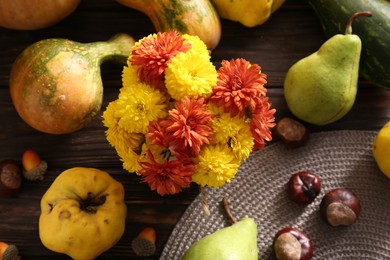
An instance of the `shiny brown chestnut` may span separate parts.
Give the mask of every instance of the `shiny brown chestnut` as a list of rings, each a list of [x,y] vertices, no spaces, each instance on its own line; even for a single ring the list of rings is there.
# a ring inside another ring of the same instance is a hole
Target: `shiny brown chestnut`
[[[282,140],[287,147],[292,148],[296,148],[305,145],[309,138],[309,132],[307,128],[301,123],[293,119],[288,117],[284,117],[278,121],[275,127],[274,131],[274,135],[276,139]]]
[[[352,224],[357,220],[359,216],[361,211],[361,207],[360,202],[356,194],[348,189],[342,188],[338,188],[330,191],[323,196],[320,206],[320,211],[321,215],[326,222],[332,226],[348,226]]]
[[[306,171],[301,171],[293,174],[290,178],[288,185],[288,192],[291,199],[296,203],[305,205],[309,204],[314,201],[314,200],[319,194],[321,190],[321,181],[319,176],[310,172]]]
[[[0,162],[0,197],[9,197],[15,194],[15,192],[19,190],[21,186],[22,177],[20,168],[16,162],[16,161],[9,159]]]
[[[296,228],[290,227],[285,227],[277,232],[274,239],[273,245],[275,254],[277,259],[302,260],[310,260],[313,256],[313,251],[314,251],[312,242],[305,233],[300,230]]]

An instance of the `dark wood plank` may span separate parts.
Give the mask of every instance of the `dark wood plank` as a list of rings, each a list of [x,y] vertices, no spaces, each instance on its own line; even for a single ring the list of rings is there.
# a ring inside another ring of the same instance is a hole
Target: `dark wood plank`
[[[118,244],[98,258],[100,259],[122,257],[129,259],[137,259],[130,247],[131,240],[145,226],[154,226],[157,231],[157,251],[153,257],[142,259],[158,259],[172,230],[188,206],[198,194],[199,188],[195,185],[176,196],[160,196],[149,190],[146,184],[140,183],[138,177],[123,170],[114,149],[106,141],[100,115],[80,131],[67,135],[56,136],[38,132],[26,125],[16,112],[11,101],[8,88],[9,72],[13,61],[25,47],[41,39],[59,37],[85,42],[106,40],[116,33],[123,32],[130,34],[137,40],[155,31],[151,23],[144,14],[120,5],[114,1],[96,0],[84,0],[73,14],[56,25],[42,30],[34,31],[18,31],[0,28],[0,159],[11,158],[19,161],[23,152],[28,148],[36,149],[49,165],[49,170],[44,181],[35,183],[25,182],[16,198],[0,199],[0,241],[17,244],[24,259],[67,259],[67,257],[50,251],[41,244],[38,235],[38,219],[40,212],[39,203],[42,196],[56,176],[65,169],[76,166],[96,167],[108,171],[125,186],[128,211],[125,234]],[[276,117],[291,116],[283,96],[283,80],[288,68],[297,60],[317,50],[325,39],[320,24],[311,8],[304,1],[288,1],[264,25],[254,28],[246,28],[237,23],[224,20],[222,24],[222,38],[220,44],[212,53],[212,58],[217,67],[221,60],[241,57],[260,65],[264,73],[268,74],[268,85],[270,99],[277,111]],[[348,129],[377,130],[386,122],[390,120],[390,92],[376,87],[362,79],[359,83],[359,89],[356,102],[350,113],[339,121],[325,127],[307,126],[313,131],[324,131]],[[102,77],[105,89],[103,110],[108,103],[116,98],[121,85],[120,78],[122,66],[112,63],[102,65]]]

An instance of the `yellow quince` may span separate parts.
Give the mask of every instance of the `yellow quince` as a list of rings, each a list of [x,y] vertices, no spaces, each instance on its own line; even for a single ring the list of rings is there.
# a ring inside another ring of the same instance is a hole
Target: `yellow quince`
[[[249,0],[211,0],[211,1],[221,18],[227,19],[232,21],[239,22],[247,27],[254,27],[262,24],[268,20],[273,12],[275,12],[286,0],[255,0],[257,1]]]
[[[124,200],[124,190],[123,186],[106,172],[93,168],[75,167],[64,171],[57,177],[41,199],[41,212],[39,220],[39,235],[42,242],[47,248],[53,251],[66,254],[75,259],[93,259],[110,248],[117,243],[124,233],[127,210]]]
[[[372,150],[374,158],[379,168],[383,174],[390,178],[390,121],[384,125],[377,134],[373,142]]]

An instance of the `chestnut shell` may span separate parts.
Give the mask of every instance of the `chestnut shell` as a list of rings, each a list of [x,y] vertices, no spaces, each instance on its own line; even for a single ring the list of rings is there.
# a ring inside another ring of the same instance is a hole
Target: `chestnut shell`
[[[290,227],[286,227],[284,228],[283,228],[277,232],[274,238],[274,243],[281,234],[285,233],[289,233],[295,237],[299,242],[301,245],[301,255],[300,260],[310,260],[313,256],[314,247],[312,242],[310,238],[302,231],[296,228]]]
[[[360,214],[361,210],[361,208],[360,201],[355,193],[345,188],[336,188],[326,193],[322,200],[320,204],[320,213],[322,217],[328,224],[333,226],[329,220],[327,214],[328,207],[333,203],[341,203],[345,206],[352,210],[355,214],[356,217],[354,221],[349,221],[350,223],[349,225],[355,222],[358,218]]]
[[[309,131],[303,124],[296,120],[288,117],[284,117],[278,121],[273,131],[275,138],[283,141],[287,148],[297,148],[306,144],[308,140],[310,135]]]
[[[295,202],[299,204],[307,205],[314,201],[314,200],[319,194],[321,190],[321,181],[319,176],[313,173],[306,171],[301,171],[293,174],[290,178],[288,185],[288,192],[291,199]]]
[[[17,162],[11,159],[7,159],[0,162],[0,197],[10,197],[14,195],[20,188],[21,187],[22,179],[21,170]]]

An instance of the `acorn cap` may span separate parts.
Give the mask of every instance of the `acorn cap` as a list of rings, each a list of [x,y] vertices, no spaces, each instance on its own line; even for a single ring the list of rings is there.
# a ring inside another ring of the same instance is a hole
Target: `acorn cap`
[[[8,246],[4,252],[2,256],[0,256],[0,259],[5,260],[19,260],[20,258],[18,250],[16,246],[14,245],[8,245]]]
[[[45,174],[47,170],[47,163],[43,160],[41,160],[40,156],[34,150],[28,149],[23,153],[22,158],[23,171],[23,175],[27,180],[34,181],[39,180],[43,180]]]
[[[155,229],[150,227],[146,227],[141,231],[137,237],[133,239],[131,244],[132,248],[136,255],[141,256],[150,256],[154,254],[156,250],[155,242],[156,240],[156,234]]]
[[[46,173],[48,166],[46,162],[47,161],[42,160],[36,167],[29,170],[24,169],[23,172],[23,176],[28,180],[32,181],[43,180],[44,178],[44,174]]]

